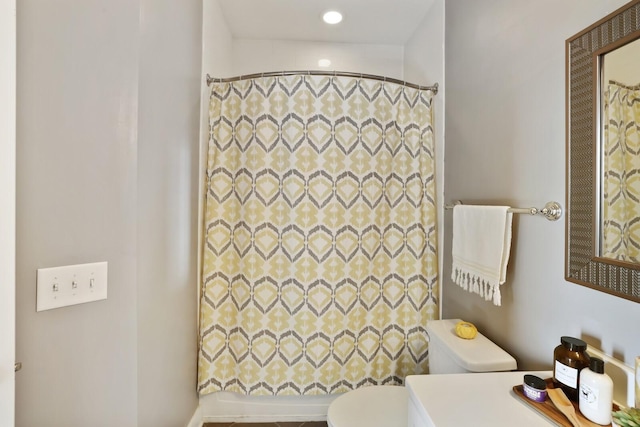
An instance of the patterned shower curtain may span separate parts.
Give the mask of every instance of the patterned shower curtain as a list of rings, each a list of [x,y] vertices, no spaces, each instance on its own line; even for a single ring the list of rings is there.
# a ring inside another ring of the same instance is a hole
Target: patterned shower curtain
[[[603,233],[602,256],[628,262],[636,263],[640,262],[640,194],[640,85],[628,86],[610,80],[605,96],[604,127],[604,162]]]
[[[427,370],[427,321],[438,317],[438,291],[433,129],[431,104],[433,93],[387,82],[350,77],[293,75],[212,84],[210,103],[210,135],[208,155],[203,274],[200,304],[199,392],[230,391],[251,395],[311,395],[337,393],[372,384],[401,384],[405,376]]]

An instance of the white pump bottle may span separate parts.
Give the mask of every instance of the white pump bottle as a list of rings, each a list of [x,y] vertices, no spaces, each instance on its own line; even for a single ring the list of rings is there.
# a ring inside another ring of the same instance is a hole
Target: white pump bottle
[[[613,381],[608,375],[604,373],[604,363],[602,359],[595,357],[591,357],[590,360],[589,368],[584,368],[580,373],[579,400],[579,407],[580,411],[586,418],[595,423],[603,425],[609,425],[611,421],[613,390]]]

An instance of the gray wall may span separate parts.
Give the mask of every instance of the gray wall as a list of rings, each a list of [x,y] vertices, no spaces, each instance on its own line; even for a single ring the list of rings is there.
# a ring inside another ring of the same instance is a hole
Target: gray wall
[[[100,426],[136,426],[137,390],[136,272],[137,256],[136,231],[136,156],[138,41],[138,3],[130,0],[49,2],[40,0],[23,0],[18,5],[17,246],[17,357],[25,366],[16,379],[16,425],[27,427],[39,425],[79,426],[93,420]],[[92,261],[109,261],[109,295],[106,301],[35,313],[36,269]]]
[[[565,40],[625,3],[627,0],[542,0],[533,2],[522,0],[456,0],[446,2],[446,78],[447,84],[445,197],[450,201],[456,199],[470,202],[509,204],[513,206],[540,206],[550,200],[565,202]],[[444,317],[458,317],[475,322],[492,338],[516,356],[521,369],[550,368],[552,361],[552,353],[562,334],[582,337],[631,365],[634,357],[640,354],[640,342],[637,338],[640,321],[640,305],[564,281],[564,220],[553,223],[543,219],[519,215],[515,217],[514,238],[507,282],[502,288],[503,307],[495,307],[476,295],[467,293],[451,282],[451,214],[449,210],[445,215]]]
[[[140,0],[140,52],[138,150],[138,383],[138,426],[164,426],[171,427],[187,425],[199,401],[196,392],[197,300],[196,271],[197,260],[198,170],[200,115],[200,77],[202,49],[202,0]]]
[[[17,357],[25,366],[16,379],[16,425],[28,427],[39,425],[66,426],[185,426],[198,403],[195,391],[195,263],[192,251],[196,217],[192,189],[196,179],[200,53],[201,6],[199,1],[68,0],[62,1],[25,0],[18,3],[17,299]],[[109,264],[109,296],[106,301],[35,313],[36,268],[106,260]]]
[[[202,46],[202,2],[198,0],[141,0],[141,39],[139,93],[138,162],[138,426],[184,426],[194,413],[198,399],[196,391],[197,331],[197,281],[196,277],[200,91],[201,50]]]

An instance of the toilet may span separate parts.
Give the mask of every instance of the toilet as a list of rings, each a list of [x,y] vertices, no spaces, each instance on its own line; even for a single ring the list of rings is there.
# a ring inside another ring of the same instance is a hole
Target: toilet
[[[429,366],[430,374],[441,374],[510,371],[518,368],[514,358],[494,343],[479,333],[473,340],[460,339],[455,333],[455,326],[459,319],[429,321],[427,328],[429,339]],[[336,398],[329,406],[327,420],[329,427],[407,427],[409,396],[404,386],[369,386],[348,392]]]

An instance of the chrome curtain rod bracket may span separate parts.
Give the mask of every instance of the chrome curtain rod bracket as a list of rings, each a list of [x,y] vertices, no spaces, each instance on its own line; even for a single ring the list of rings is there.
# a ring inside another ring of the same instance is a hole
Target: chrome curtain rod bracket
[[[348,72],[339,72],[335,71],[331,72],[308,70],[304,71],[286,71],[274,72],[258,73],[228,78],[212,78],[208,73],[206,76],[206,82],[208,87],[214,82],[226,83],[230,82],[262,77],[278,77],[302,74],[311,76],[312,75],[341,77],[351,77],[362,78],[379,81],[393,83],[420,90],[431,90],[435,96],[438,92],[439,84],[437,83],[430,86],[423,86],[392,78],[382,76],[367,74]]]
[[[519,214],[540,215],[544,216],[547,220],[552,221],[556,221],[562,217],[563,212],[562,207],[559,203],[554,201],[550,201],[545,204],[544,208],[540,209],[535,207],[525,208],[509,208],[508,212]],[[454,206],[464,204],[460,201],[456,201],[453,205],[444,205],[446,210],[453,209]]]

